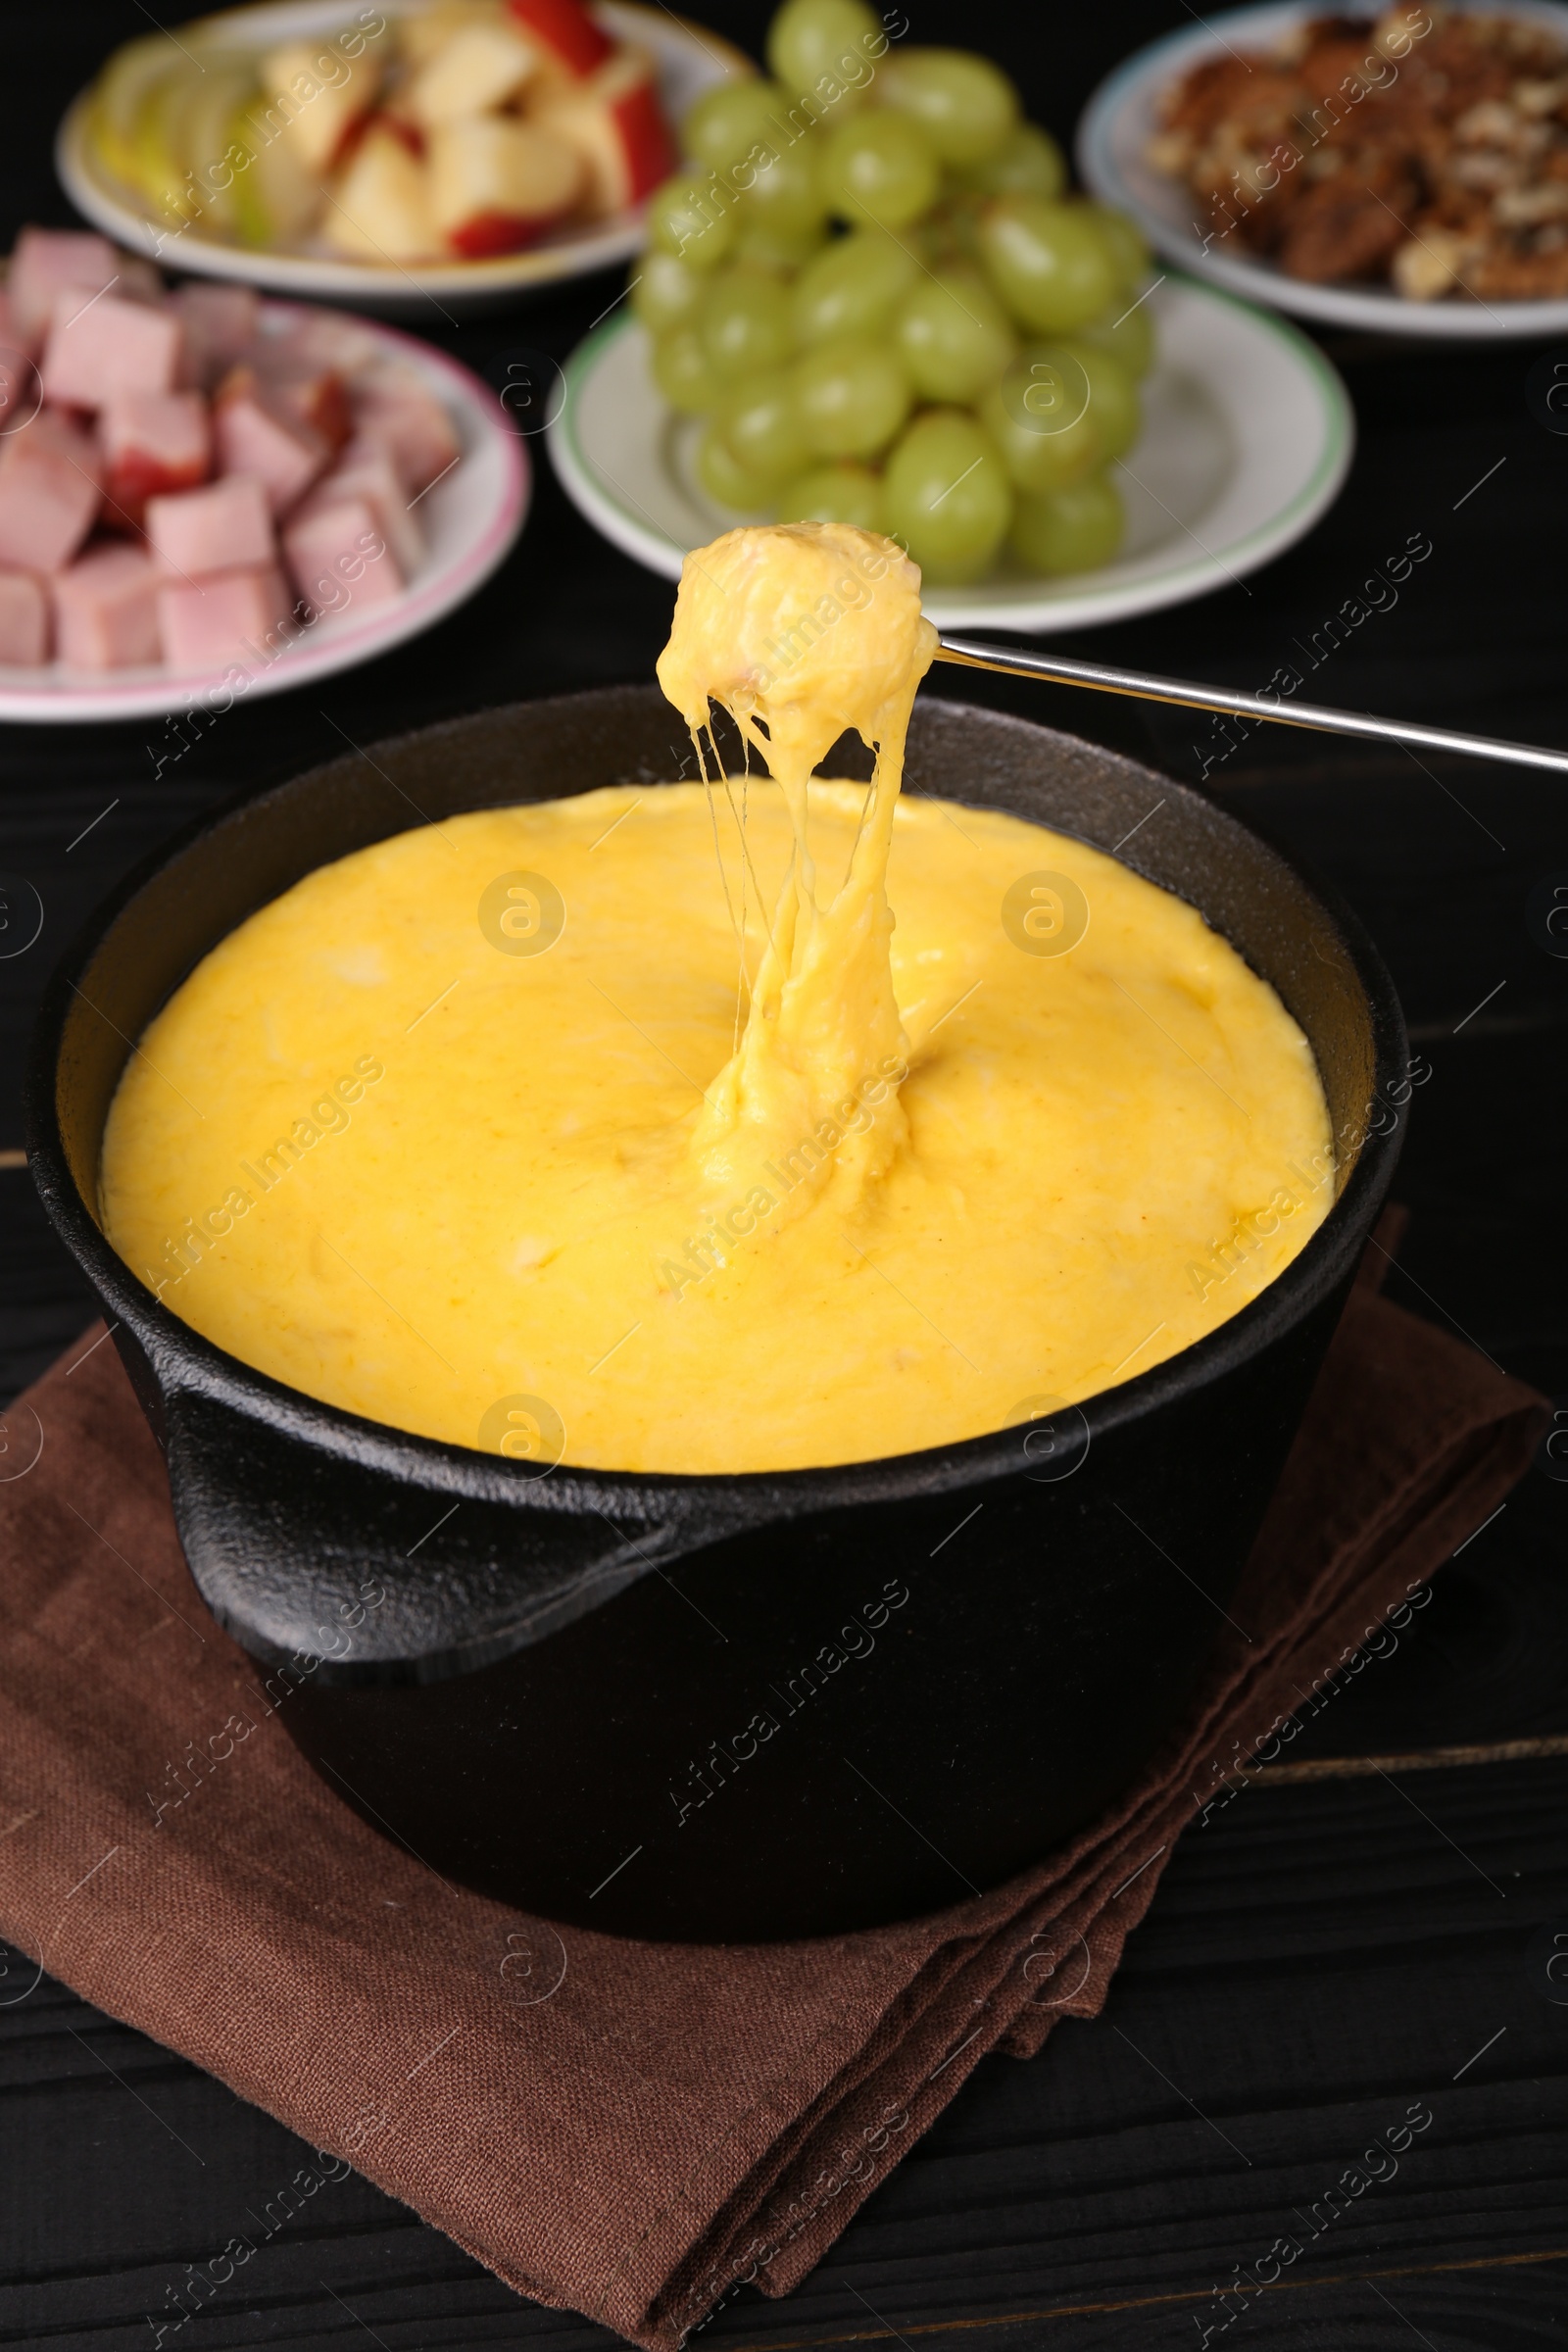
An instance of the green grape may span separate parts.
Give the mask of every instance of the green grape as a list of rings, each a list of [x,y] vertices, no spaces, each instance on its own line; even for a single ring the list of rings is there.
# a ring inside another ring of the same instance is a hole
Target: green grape
[[[773,74],[788,91],[829,94],[818,87],[826,78],[842,93],[838,103],[855,103],[869,80],[871,62],[885,53],[889,42],[878,16],[860,0],[787,0],[772,19],[766,40],[766,59]]]
[[[978,162],[957,175],[960,186],[983,195],[1029,194],[1052,200],[1060,195],[1067,182],[1066,165],[1059,146],[1042,126],[1026,122],[1016,123],[1010,133]]]
[[[957,191],[939,201],[936,207],[920,221],[902,234],[927,267],[940,270],[954,264],[971,267],[978,261],[978,202]]]
[[[1104,463],[1119,458],[1134,445],[1142,426],[1141,405],[1135,379],[1125,365],[1110,353],[1082,339],[1030,346],[1023,356],[1042,375],[1054,372],[1070,387],[1068,399],[1077,399],[1079,385],[1087,382],[1088,410]]]
[[[720,378],[731,381],[784,362],[794,348],[789,297],[776,276],[756,268],[735,264],[713,274],[702,305],[697,328],[710,365]]]
[[[737,232],[732,251],[733,258],[792,278],[817,257],[827,239],[825,217],[804,230],[779,228],[753,209],[744,197],[737,208]]]
[[[904,246],[874,228],[834,239],[807,266],[793,291],[793,319],[797,340],[803,347],[854,333],[876,336],[891,319],[896,304],[919,276],[919,264]]]
[[[897,342],[918,396],[924,400],[967,405],[1000,377],[1014,355],[1015,341],[1006,314],[985,281],[971,269],[951,266],[939,274],[922,276],[903,303],[896,323]]]
[[[1103,475],[1094,474],[1058,491],[1023,495],[1018,501],[1010,538],[1013,549],[1028,569],[1051,576],[1093,570],[1110,562],[1120,547],[1124,526],[1123,505],[1114,486]]]
[[[682,414],[704,415],[715,405],[720,389],[696,327],[680,324],[656,339],[651,368],[656,384],[669,406]]]
[[[871,113],[846,122],[827,133],[818,179],[830,211],[856,227],[873,222],[894,231],[915,220],[933,205],[940,187],[940,171],[929,141],[914,121],[890,113]]]
[[[796,362],[790,377],[805,437],[812,453],[823,458],[867,458],[879,452],[901,428],[911,405],[911,387],[902,362],[886,345],[860,338],[844,338],[815,347]]]
[[[695,467],[701,486],[717,504],[746,513],[756,514],[769,507],[773,483],[756,476],[738,462],[716,423],[710,423],[703,433],[696,455]]]
[[[716,411],[716,420],[738,465],[751,475],[776,482],[805,468],[810,458],[789,371],[778,368],[747,378],[724,392]]]
[[[1013,495],[1001,455],[991,437],[973,417],[951,409],[924,414],[911,426],[890,456],[884,474],[884,500],[888,531],[902,540],[929,582],[955,585],[975,579],[989,567],[1007,530],[1013,512]]]
[[[877,533],[883,529],[883,489],[880,477],[869,467],[842,463],[819,466],[798,476],[783,489],[775,503],[776,517],[781,521],[811,521],[840,522]]]
[[[944,48],[896,49],[887,58],[878,76],[877,95],[882,104],[917,122],[941,163],[960,167],[977,165],[1009,136],[1019,120],[1018,96],[1009,79],[990,61],[973,53]]]
[[[711,269],[727,255],[735,235],[735,202],[710,174],[695,172],[675,175],[657,188],[649,199],[647,221],[649,242],[699,270]]]
[[[1001,453],[1013,485],[1023,492],[1045,492],[1066,487],[1103,462],[1087,372],[1058,351],[1054,363],[1041,355],[1046,347],[1035,347],[987,391],[979,405],[979,416]]]
[[[982,210],[979,224],[980,252],[987,274],[1016,319],[1025,327],[1064,334],[1105,309],[1117,289],[1115,268],[1104,235],[1083,208],[1028,196],[1005,196],[993,199]]]
[[[649,246],[640,257],[632,283],[631,299],[634,312],[656,335],[677,324],[694,322],[696,311],[707,282],[704,277],[674,256],[658,247]]]
[[[742,201],[751,221],[778,236],[800,236],[822,229],[828,206],[818,181],[815,146],[809,137],[777,151],[772,160],[760,166]]]
[[[759,144],[776,152],[781,142],[780,124],[789,108],[789,97],[776,83],[760,77],[724,81],[707,90],[688,111],[681,123],[681,142],[686,155],[705,168],[725,173],[748,158]]]
[[[1095,223],[1104,238],[1116,271],[1119,285],[1131,296],[1137,293],[1148,281],[1153,264],[1151,250],[1134,222],[1122,212],[1094,200],[1079,199],[1078,206]]]
[[[1119,294],[1106,311],[1074,329],[1074,341],[1112,354],[1136,380],[1150,372],[1155,354],[1155,338],[1151,307],[1146,303],[1125,309],[1126,298]]]

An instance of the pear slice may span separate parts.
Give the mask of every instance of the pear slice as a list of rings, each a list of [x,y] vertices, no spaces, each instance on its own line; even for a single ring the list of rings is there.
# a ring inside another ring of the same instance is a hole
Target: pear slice
[[[136,106],[127,151],[131,166],[127,177],[148,203],[152,216],[173,233],[204,219],[207,199],[186,180],[187,166],[180,130],[180,118],[201,70],[181,59],[153,75],[143,86]]]
[[[204,232],[231,240],[238,234],[240,208],[238,188],[249,171],[249,148],[235,137],[236,121],[245,105],[258,93],[255,72],[247,65],[232,61],[222,64],[215,61],[191,89],[171,125],[183,155],[185,180],[203,209],[199,226]]]
[[[274,108],[263,94],[235,117],[232,142],[251,156],[249,167],[235,176],[235,231],[241,243],[256,248],[279,248],[297,245],[314,223],[322,204],[322,179],[307,163],[291,127],[281,127]]]
[[[159,32],[130,41],[111,55],[94,86],[89,117],[89,133],[102,163],[117,178],[132,186],[140,186],[136,133],[142,105],[153,83],[181,63],[177,45],[169,34]]]

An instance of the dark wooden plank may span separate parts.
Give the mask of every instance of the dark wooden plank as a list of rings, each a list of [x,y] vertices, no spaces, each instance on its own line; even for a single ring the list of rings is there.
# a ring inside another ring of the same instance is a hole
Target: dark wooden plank
[[[1133,2315],[1091,2307],[1142,2304],[1136,2340],[1174,2344],[1215,2314],[1210,2292],[1286,2236],[1298,2245],[1286,2283],[1247,2323],[1269,2345],[1316,2344],[1326,2324],[1372,2344],[1396,2341],[1363,2278],[1379,2275],[1397,2308],[1439,2344],[1545,2341],[1568,2273],[1524,2257],[1568,2252],[1568,2010],[1544,1999],[1530,1937],[1544,1918],[1568,1923],[1568,1859],[1560,1838],[1568,1762],[1423,1774],[1418,1784],[1254,1790],[1182,1844],[1099,2021],[1063,2023],[1037,2063],[991,2059],[787,2305],[743,2294],[704,2332],[710,2343],[831,2341],[876,2328],[860,2296],[895,2328],[1004,2348],[1054,2340],[1031,2315],[1060,2310],[1067,2344],[1132,2341]],[[48,1985],[0,2015],[0,2129],[12,2162],[0,2342],[62,2342],[88,2352],[121,2343],[235,2235],[259,2240],[268,2206],[313,2153],[193,2070]],[[353,2177],[321,2185],[295,2224],[258,2246],[233,2288],[170,2337],[190,2352],[248,2343],[305,2348],[355,2336],[334,2293],[388,2345],[608,2344],[583,2323],[524,2307],[415,2220]],[[1332,2200],[1334,2184],[1381,2139],[1365,2168],[1389,2177]],[[1433,2120],[1399,2152],[1387,2138],[1413,2106]],[[1470,2310],[1493,2333],[1452,2332],[1459,2279]]]

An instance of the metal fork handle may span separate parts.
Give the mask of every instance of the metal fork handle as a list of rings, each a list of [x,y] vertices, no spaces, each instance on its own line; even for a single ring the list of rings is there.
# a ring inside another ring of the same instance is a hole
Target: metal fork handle
[[[1312,704],[1276,700],[1126,669],[944,636],[939,639],[937,659],[958,664],[1211,711],[1427,750],[1451,753],[1568,774],[1568,752],[1337,710]]]

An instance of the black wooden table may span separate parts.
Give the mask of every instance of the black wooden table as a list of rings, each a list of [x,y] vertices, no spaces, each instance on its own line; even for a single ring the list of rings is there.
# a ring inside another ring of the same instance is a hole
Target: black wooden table
[[[1181,1845],[1098,2022],[1063,2026],[1036,2064],[990,2060],[788,2303],[736,2299],[707,2333],[712,2345],[898,2342],[992,2352],[1201,2344],[1496,2352],[1562,2341],[1568,2306],[1568,1986],[1547,1972],[1568,1939],[1568,1466],[1544,1459],[1450,1565],[1398,1652],[1369,1668],[1269,1774]],[[1399,1190],[1413,1216],[1390,1293],[1568,1403],[1568,1224],[1564,1204],[1568,965],[1531,922],[1532,892],[1568,874],[1568,784],[1263,729],[1208,775],[1206,787],[1305,856],[1354,902],[1393,966],[1429,1077],[1414,1096]],[[1077,638],[1066,651],[1255,688],[1416,531],[1434,549],[1393,607],[1358,625],[1312,683],[1320,700],[1537,741],[1568,743],[1567,445],[1534,417],[1525,383],[1540,347],[1410,348],[1329,339],[1358,411],[1360,453],[1336,508],[1304,544],[1247,583],[1182,610]],[[604,546],[565,503],[535,444],[536,505],[522,544],[479,599],[412,647],[324,687],[249,705],[175,757],[163,725],[0,730],[0,868],[42,894],[43,936],[0,971],[0,1395],[31,1378],[87,1319],[88,1301],[35,1207],[19,1151],[18,1071],[48,965],[101,893],[172,829],[224,795],[360,743],[481,705],[649,674],[668,622],[669,589]],[[88,2008],[13,1957],[0,1985],[0,2343],[150,2349],[190,2265],[205,2264],[308,2158],[290,2134],[191,2067]],[[610,2346],[603,2330],[521,2302],[432,2230],[351,2174],[259,2253],[227,2295],[165,2339],[187,2352],[232,2347]],[[137,0],[4,12],[3,227],[70,219],[49,168],[51,126],[100,54],[147,24]],[[1061,133],[1118,54],[1196,12],[1157,1],[1047,22],[999,0],[933,0],[911,37],[985,47],[1017,74],[1032,112]],[[1206,721],[971,675],[939,687],[1028,711],[1197,779]],[[479,367],[521,346],[563,357],[618,289],[598,279],[492,324],[430,334]],[[1389,2174],[1335,2204],[1328,2190],[1417,2101],[1433,2116]],[[1263,2294],[1220,2299],[1286,2233],[1306,2249]],[[757,53],[766,11],[756,0],[710,0],[705,14]]]

